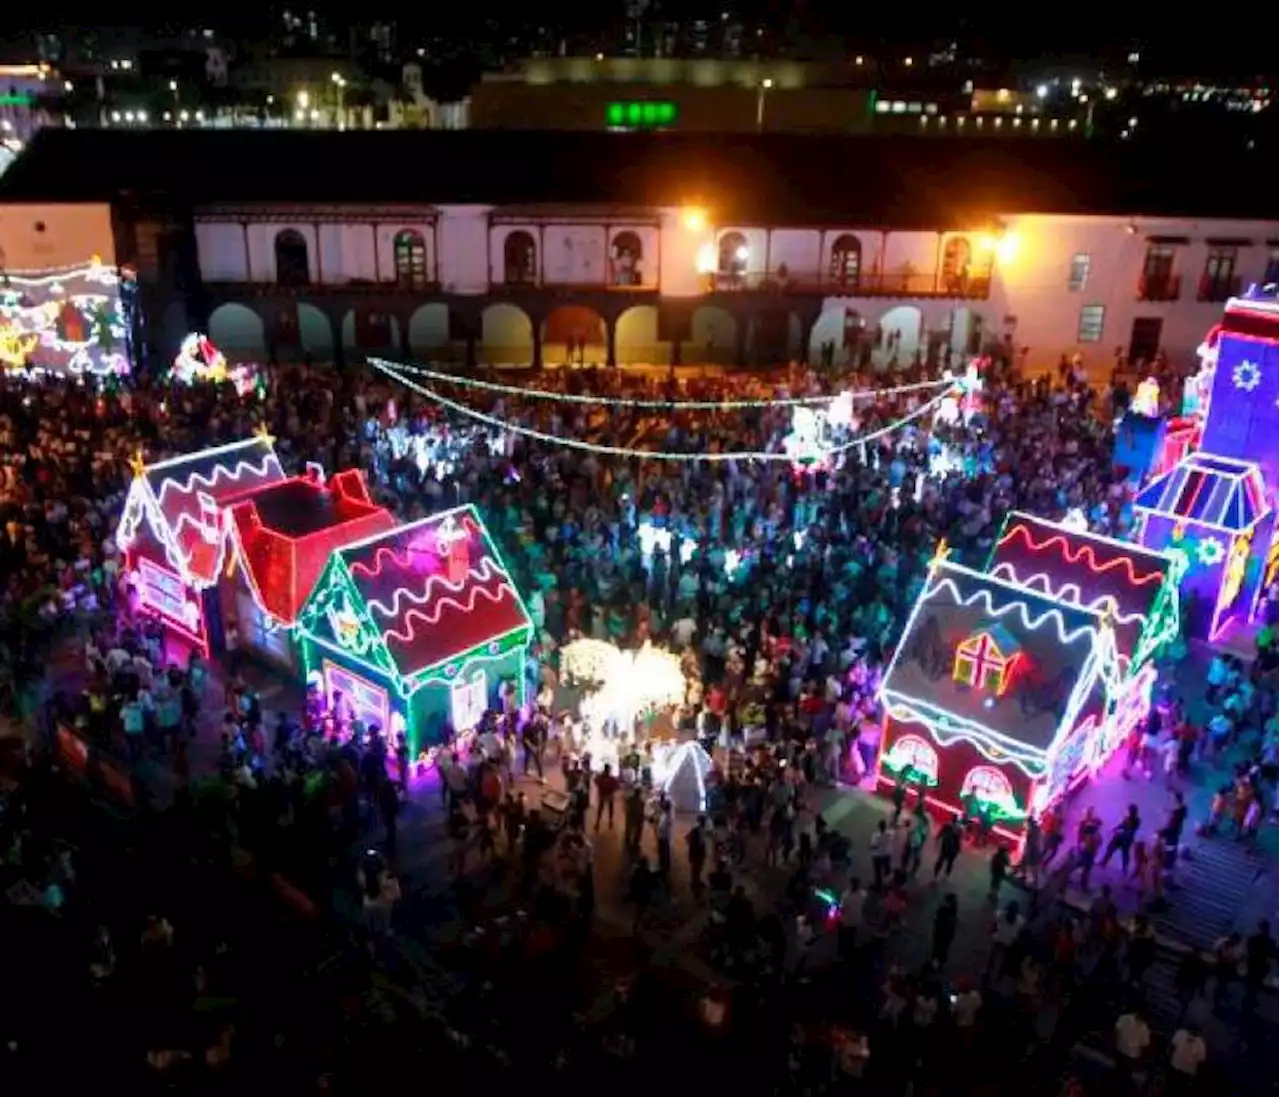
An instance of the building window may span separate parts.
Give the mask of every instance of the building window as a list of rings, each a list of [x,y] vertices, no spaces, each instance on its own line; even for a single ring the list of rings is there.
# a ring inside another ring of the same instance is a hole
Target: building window
[[[1215,245],[1210,247],[1197,290],[1197,300],[1204,302],[1222,302],[1239,292],[1239,280],[1235,274],[1238,260],[1238,247],[1228,245]]]
[[[642,245],[638,234],[629,230],[617,233],[612,242],[612,281],[615,286],[636,286],[642,284],[641,268],[642,252]]]
[[[831,251],[830,268],[831,281],[839,286],[856,290],[860,275],[862,248],[859,238],[852,234],[843,234],[834,241]]]
[[[533,238],[527,231],[518,230],[507,234],[504,243],[504,281],[509,284],[534,284],[537,280],[537,249]]]
[[[450,687],[451,701],[451,716],[455,732],[469,731],[480,723],[488,709],[488,696],[486,676],[482,670],[476,670],[469,679],[460,679],[453,682]]]
[[[718,271],[721,276],[736,278],[745,274],[750,256],[748,244],[745,236],[739,232],[727,232],[720,238],[718,250]]]
[[[967,286],[971,271],[972,249],[968,240],[960,236],[953,236],[947,240],[942,254],[941,287],[948,292],[963,292]]]
[[[1180,288],[1180,280],[1174,269],[1176,254],[1176,245],[1153,243],[1148,245],[1139,292],[1140,299],[1148,301],[1172,301],[1178,299]]]
[[[304,286],[310,284],[309,252],[306,238],[295,229],[286,229],[276,235],[274,245],[276,265],[276,281],[280,286]]]
[[[427,284],[426,245],[422,234],[413,230],[404,230],[395,235],[393,245],[395,275],[397,284],[409,288],[422,288]]]
[[[1105,306],[1099,305],[1088,305],[1081,308],[1078,321],[1077,341],[1081,343],[1097,343],[1101,341],[1103,336],[1105,313]]]
[[[1262,284],[1265,286],[1275,286],[1280,279],[1280,257],[1274,251],[1269,255],[1264,272]]]
[[[1087,284],[1091,261],[1089,253],[1078,253],[1072,257],[1069,269],[1068,284],[1068,291],[1074,293],[1083,291]]]

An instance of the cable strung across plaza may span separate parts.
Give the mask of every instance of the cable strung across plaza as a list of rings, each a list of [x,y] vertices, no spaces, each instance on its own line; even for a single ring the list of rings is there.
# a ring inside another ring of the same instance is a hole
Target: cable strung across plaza
[[[772,451],[687,452],[644,450],[631,447],[605,445],[553,434],[512,422],[469,407],[405,376],[384,360],[369,358],[369,363],[373,368],[440,406],[471,418],[492,428],[513,433],[538,441],[605,456],[665,461],[714,462],[737,461],[794,462],[794,456],[788,453]],[[823,459],[841,454],[859,446],[868,444],[908,426],[914,421],[936,410],[954,388],[954,380],[947,379],[948,388],[905,416],[875,430],[817,451],[814,456]]]
[[[499,383],[432,370],[425,367],[395,362],[371,357],[368,364],[380,369],[392,369],[436,381],[518,397],[597,406],[672,411],[694,410],[713,411],[795,406],[823,406],[845,395],[854,399],[890,397],[917,391],[929,391],[955,384],[957,379],[948,377],[878,389],[853,389],[827,395],[768,399],[704,400],[677,400],[637,399],[566,393]]]

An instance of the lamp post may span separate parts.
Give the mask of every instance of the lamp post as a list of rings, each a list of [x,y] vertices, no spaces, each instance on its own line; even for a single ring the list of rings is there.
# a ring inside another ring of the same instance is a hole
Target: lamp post
[[[762,132],[764,123],[766,94],[773,86],[773,82],[771,78],[764,78],[760,83],[758,90],[756,120],[757,132]]]
[[[336,89],[336,116],[337,128],[345,130],[345,93],[346,79],[336,71],[331,74],[331,79]]]

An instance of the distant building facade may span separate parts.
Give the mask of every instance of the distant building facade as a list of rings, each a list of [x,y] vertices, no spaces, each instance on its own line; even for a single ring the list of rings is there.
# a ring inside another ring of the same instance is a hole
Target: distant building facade
[[[1150,361],[1159,350],[1187,363],[1230,295],[1276,277],[1276,220],[1131,213],[1132,197],[1121,195],[1117,212],[1051,212],[1043,183],[1021,182],[1042,208],[1022,212],[1004,195],[988,206],[960,195],[971,177],[978,196],[1014,168],[977,161],[968,149],[929,178],[920,166],[883,164],[899,147],[852,142],[849,163],[879,164],[888,197],[876,201],[868,182],[854,190],[852,167],[813,162],[808,171],[835,175],[789,200],[750,176],[752,161],[730,162],[731,146],[676,145],[689,158],[658,181],[652,155],[622,156],[632,138],[598,137],[584,147],[547,134],[532,137],[418,134],[420,159],[402,155],[409,145],[377,145],[424,174],[432,200],[405,200],[408,185],[370,171],[362,195],[341,196],[313,173],[341,171],[333,157],[349,148],[363,171],[376,158],[346,137],[313,135],[310,156],[283,149],[293,168],[257,161],[260,178],[226,182],[227,196],[157,194],[154,203],[104,199],[117,233],[115,253],[137,270],[157,354],[191,328],[205,331],[233,356],[354,360],[369,352],[471,364],[627,363],[843,361],[872,347],[892,352],[900,364],[974,351],[994,341],[1029,347],[1036,362],[1076,353],[1097,367],[1119,356]],[[41,187],[38,162],[11,170],[12,188],[0,183],[0,228],[21,233],[24,206]],[[804,163],[805,146],[765,150],[759,163]],[[59,199],[51,190],[41,208],[41,222],[54,238],[65,231],[49,208]],[[718,209],[709,182],[718,172],[733,182]],[[217,135],[190,133],[190,162],[202,162],[199,143]],[[451,175],[447,165],[464,155],[483,161]],[[592,163],[621,184],[583,178]],[[204,146],[221,161],[237,162],[223,147]],[[520,159],[543,155],[521,179]],[[757,186],[753,205],[731,196]],[[491,154],[500,148],[513,160],[500,166]]]

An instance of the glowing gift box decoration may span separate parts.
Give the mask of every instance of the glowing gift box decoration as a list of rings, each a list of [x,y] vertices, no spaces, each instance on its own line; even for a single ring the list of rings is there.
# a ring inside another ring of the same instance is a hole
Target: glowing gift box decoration
[[[333,552],[347,544],[396,527],[397,521],[387,510],[372,503],[362,472],[348,469],[328,478],[314,464],[303,474],[226,499],[224,524],[231,541],[230,563],[226,570],[224,613],[235,616],[241,645],[294,670],[297,655],[291,635],[300,613]],[[347,626],[357,621],[352,609]]]

